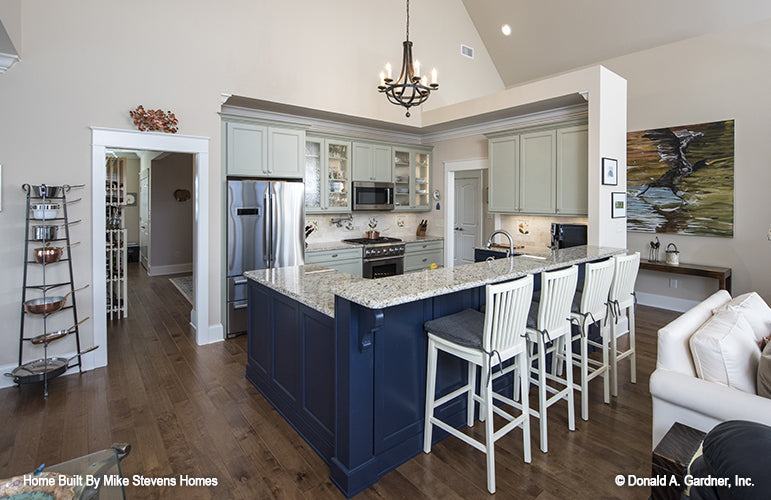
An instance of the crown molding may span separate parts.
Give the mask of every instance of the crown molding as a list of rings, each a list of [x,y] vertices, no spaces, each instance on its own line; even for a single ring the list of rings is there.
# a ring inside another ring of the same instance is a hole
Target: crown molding
[[[586,119],[588,115],[588,108],[584,103],[575,105],[506,118],[434,133],[421,134],[421,141],[425,144],[478,135],[488,135],[517,129],[551,125],[557,122]]]
[[[4,53],[0,53],[0,73],[4,72],[14,65],[19,60],[19,56],[15,54]]]
[[[293,126],[303,125],[307,132],[319,134],[343,136],[383,142],[394,142],[414,144],[421,144],[421,135],[390,131],[358,124],[351,124],[335,121],[296,115],[229,105],[222,105],[221,115],[230,117],[255,119]]]

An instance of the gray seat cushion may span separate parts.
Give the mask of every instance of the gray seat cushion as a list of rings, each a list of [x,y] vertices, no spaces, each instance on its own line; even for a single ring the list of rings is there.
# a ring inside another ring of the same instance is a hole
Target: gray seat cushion
[[[540,301],[540,290],[534,290],[533,295],[530,307],[528,314],[527,323],[527,327],[533,328],[533,329],[537,328],[537,317]]]
[[[424,325],[425,331],[441,338],[462,346],[479,349],[482,349],[482,341],[485,315],[477,310],[471,309],[466,309],[457,313],[428,321]]]

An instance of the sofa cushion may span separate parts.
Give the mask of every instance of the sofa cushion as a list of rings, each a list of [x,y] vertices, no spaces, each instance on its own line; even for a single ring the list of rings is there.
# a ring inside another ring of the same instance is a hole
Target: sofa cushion
[[[767,398],[771,398],[771,343],[768,343],[765,347],[759,360],[757,375],[757,394]]]
[[[726,385],[755,395],[758,363],[761,354],[751,327],[742,313],[732,309],[726,309],[715,314],[692,335],[689,342],[697,375],[701,379]]]
[[[720,307],[716,308],[714,312],[719,312],[730,309],[741,312],[750,325],[754,333],[755,338],[759,343],[762,338],[771,334],[771,309],[761,297],[755,292],[751,292],[736,297],[726,304]]]

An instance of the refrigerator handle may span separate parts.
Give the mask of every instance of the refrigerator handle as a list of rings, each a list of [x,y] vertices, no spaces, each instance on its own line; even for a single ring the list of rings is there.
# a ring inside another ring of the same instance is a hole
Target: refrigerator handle
[[[277,251],[277,234],[273,234],[278,232],[278,215],[277,196],[271,196],[270,201],[271,205],[270,210],[271,244],[271,266],[275,268],[277,257],[276,253]]]
[[[272,218],[271,210],[269,188],[264,191],[265,216],[263,218],[263,233],[262,237],[263,249],[263,260],[266,264],[266,268],[272,267],[271,262],[271,239],[272,235],[270,230],[271,226],[271,216]]]

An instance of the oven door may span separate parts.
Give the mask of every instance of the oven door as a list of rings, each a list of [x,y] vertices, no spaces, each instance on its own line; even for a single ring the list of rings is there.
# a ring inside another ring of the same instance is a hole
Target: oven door
[[[353,182],[353,191],[352,210],[394,210],[394,183],[372,182]]]
[[[380,278],[389,276],[400,275],[404,273],[404,259],[402,255],[397,257],[387,257],[379,259],[372,259],[364,260],[363,265],[363,278]]]

